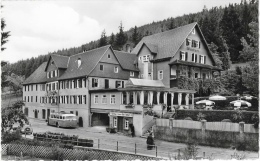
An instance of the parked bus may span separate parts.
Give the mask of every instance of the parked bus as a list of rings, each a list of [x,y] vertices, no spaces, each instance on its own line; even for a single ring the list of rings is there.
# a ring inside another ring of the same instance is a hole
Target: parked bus
[[[48,125],[52,125],[58,127],[71,127],[76,128],[77,126],[77,120],[76,115],[68,113],[54,113],[50,114],[50,115],[48,119]]]

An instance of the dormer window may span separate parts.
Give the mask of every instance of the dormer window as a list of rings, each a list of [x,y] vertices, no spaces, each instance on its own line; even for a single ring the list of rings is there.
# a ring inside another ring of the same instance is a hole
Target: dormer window
[[[130,71],[130,76],[134,76],[134,72],[132,71]]]
[[[110,54],[108,54],[108,58],[110,58]]]
[[[148,62],[150,59],[150,55],[144,55],[143,58],[143,62]]]
[[[52,61],[51,64],[54,64],[54,61]]]
[[[78,58],[77,62],[78,64],[78,69],[80,67],[81,63],[81,58]]]

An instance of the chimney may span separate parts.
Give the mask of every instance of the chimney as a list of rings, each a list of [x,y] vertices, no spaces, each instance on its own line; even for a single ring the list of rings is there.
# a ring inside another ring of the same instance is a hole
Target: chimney
[[[78,58],[78,69],[80,67],[81,63],[81,58]]]
[[[131,49],[130,44],[126,44],[126,52],[130,53],[131,51]]]

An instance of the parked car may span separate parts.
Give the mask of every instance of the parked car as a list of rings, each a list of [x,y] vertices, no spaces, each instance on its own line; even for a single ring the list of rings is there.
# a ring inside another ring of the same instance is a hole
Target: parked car
[[[22,134],[31,135],[33,132],[33,128],[29,125],[24,125],[20,130],[20,131]]]
[[[256,97],[249,95],[245,95],[241,97],[241,99],[250,100],[251,100]]]

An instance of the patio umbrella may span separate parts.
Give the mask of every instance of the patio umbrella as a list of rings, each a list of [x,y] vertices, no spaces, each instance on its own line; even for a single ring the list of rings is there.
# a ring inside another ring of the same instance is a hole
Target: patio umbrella
[[[201,104],[210,105],[214,105],[215,103],[215,102],[208,100],[202,100],[195,103],[197,104]]]
[[[248,102],[243,100],[237,100],[230,102],[230,104],[237,107],[246,106],[247,107],[251,107],[251,103]]]
[[[215,96],[213,96],[209,97],[209,100],[226,100],[226,97],[217,95]]]

